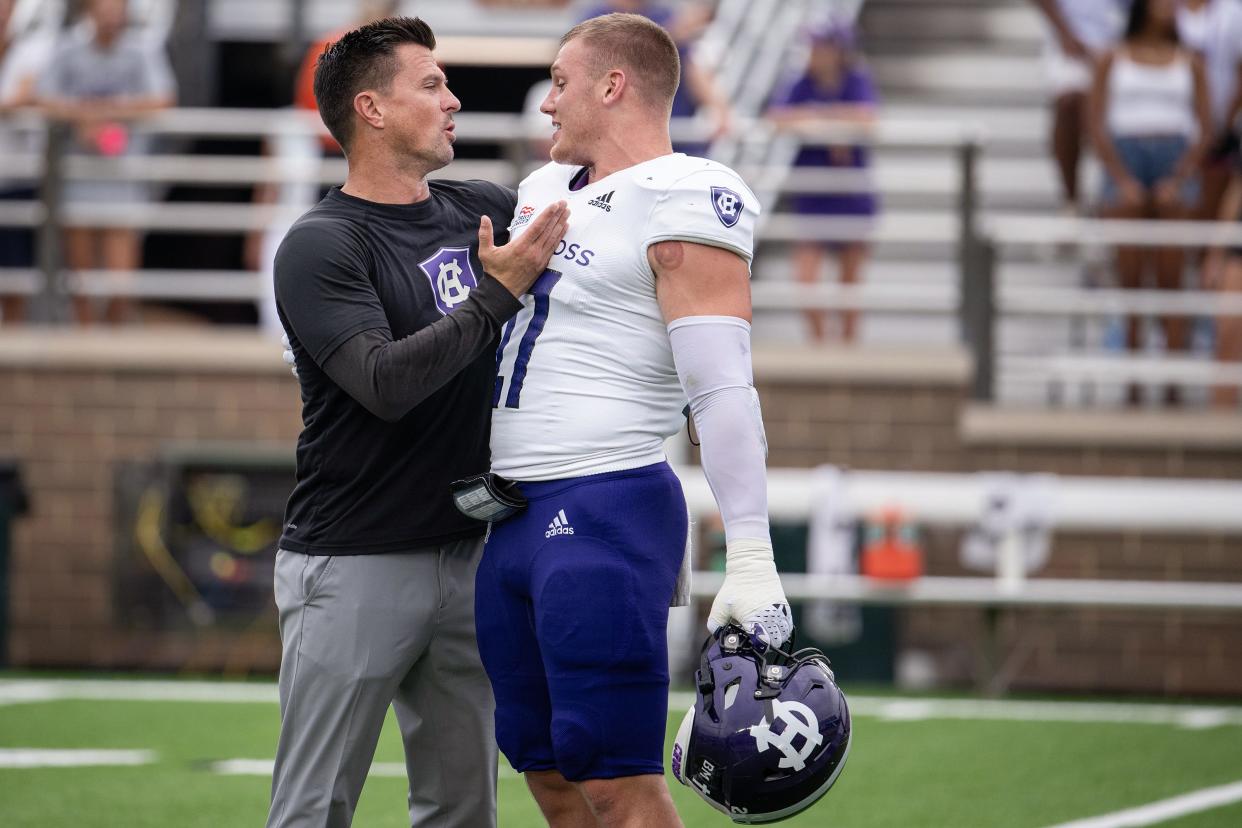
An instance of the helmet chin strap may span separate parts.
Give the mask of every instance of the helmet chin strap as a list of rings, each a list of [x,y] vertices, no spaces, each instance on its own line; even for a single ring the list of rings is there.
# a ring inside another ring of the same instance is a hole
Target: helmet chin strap
[[[723,653],[744,655],[747,649],[757,657],[759,682],[753,697],[764,703],[766,714],[772,719],[771,700],[780,696],[796,669],[804,663],[815,660],[823,661],[831,676],[830,662],[822,652],[812,647],[795,650],[796,628],[792,630],[785,649],[772,645],[757,632],[746,630],[735,624],[727,624],[706,639],[701,652],[700,665],[695,674],[697,689],[703,701],[703,709],[715,722],[720,721],[715,705],[716,680],[709,656],[712,644],[719,641]]]

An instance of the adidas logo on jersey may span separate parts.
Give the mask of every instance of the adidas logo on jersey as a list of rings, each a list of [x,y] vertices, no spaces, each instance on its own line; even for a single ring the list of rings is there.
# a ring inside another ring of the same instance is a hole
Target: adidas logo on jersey
[[[545,538],[549,539],[556,535],[574,535],[574,528],[570,525],[564,510],[562,508],[549,525]]]
[[[614,190],[596,198],[590,199],[587,203],[591,206],[597,207],[607,212],[611,212],[611,201],[615,191]]]

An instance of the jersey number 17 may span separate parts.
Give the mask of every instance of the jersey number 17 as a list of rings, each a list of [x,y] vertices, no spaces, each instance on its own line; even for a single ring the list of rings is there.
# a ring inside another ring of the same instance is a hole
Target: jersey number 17
[[[518,317],[514,317],[505,326],[497,353],[497,375],[494,386],[493,407],[500,407],[504,395],[504,407],[516,409],[520,407],[520,397],[534,347],[546,324],[550,308],[550,293],[562,276],[561,272],[548,268],[537,279],[530,291],[534,301],[534,310],[524,331],[517,341],[515,357],[507,394],[503,394],[506,379],[499,372],[514,339],[513,335],[518,323]]]

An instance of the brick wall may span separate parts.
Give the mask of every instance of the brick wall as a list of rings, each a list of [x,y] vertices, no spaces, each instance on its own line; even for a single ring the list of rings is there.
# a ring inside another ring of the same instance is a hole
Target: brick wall
[[[291,450],[300,426],[297,385],[279,358],[279,346],[252,336],[193,334],[178,331],[114,334],[0,335],[0,455],[17,458],[32,504],[32,513],[16,522],[11,563],[9,654],[13,665],[217,669],[234,663],[271,671],[280,663],[273,619],[267,634],[236,641],[234,635],[210,631],[198,634],[129,633],[115,624],[113,599],[114,555],[114,478],[118,462],[151,462],[165,444],[215,440],[274,445]]]
[[[1242,479],[1242,417],[1204,413],[1014,412],[971,406],[966,399],[967,363],[950,354],[921,355],[905,374],[890,370],[893,356],[858,354],[825,360],[793,352],[769,351],[755,355],[773,466],[810,467],[824,463],[860,469],[951,472],[1006,471],[1125,477]],[[987,612],[973,609],[932,608],[901,611],[900,647],[931,653],[942,682],[981,685],[988,676],[1017,689],[1183,694],[1242,695],[1242,616],[1230,613],[1099,610],[1004,610],[989,624]],[[1236,581],[1242,591],[1242,537],[1137,533],[1078,534],[1056,533],[1051,558],[1040,577],[1071,578]],[[935,531],[923,533],[929,575],[968,576],[958,562],[958,533]]]
[[[1186,695],[1237,695],[1242,693],[1242,679],[1236,667],[1242,657],[1242,620],[1237,613],[1197,611],[1146,611],[1107,609],[1015,609],[993,614],[978,609],[933,608],[902,612],[902,647],[933,654],[940,679],[956,685],[986,685],[991,681],[1018,689]],[[1242,581],[1242,537],[1131,534],[1123,535],[1056,533],[1049,564],[1037,574],[1042,577],[1150,580]],[[968,575],[957,561],[957,534],[943,531],[925,535],[928,572],[939,575]]]
[[[165,444],[226,441],[290,452],[300,426],[297,388],[271,343],[246,333],[0,333],[0,455],[18,459],[35,510],[16,524],[11,570],[10,657],[15,666],[133,667],[241,672],[275,670],[279,660],[274,614],[260,618],[247,633],[155,633],[121,629],[113,604],[115,474],[118,463],[151,461]],[[1193,414],[1116,417],[1116,413],[1035,415],[973,408],[965,399],[970,363],[961,353],[849,352],[762,348],[755,355],[773,466],[808,467],[824,463],[863,469],[961,472],[998,469],[1098,475],[1242,478],[1242,419]],[[990,641],[983,611],[964,609],[902,610],[900,646],[930,654],[943,681],[968,684],[990,669],[1017,688],[1185,694],[1240,694],[1242,682],[1242,617],[1221,613],[1021,610],[998,613]],[[1242,581],[1242,537],[1060,533],[1046,575],[1054,577],[1145,578]],[[956,533],[939,530],[925,534],[929,572],[941,575],[959,574]]]

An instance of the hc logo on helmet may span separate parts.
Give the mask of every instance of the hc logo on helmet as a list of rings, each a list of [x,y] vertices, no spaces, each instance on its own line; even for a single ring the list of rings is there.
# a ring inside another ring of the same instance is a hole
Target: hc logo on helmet
[[[725,227],[731,228],[739,221],[744,205],[742,198],[736,193],[726,188],[720,187],[711,187],[711,196],[714,209],[719,219]]]
[[[848,707],[822,652],[810,647],[772,659],[756,650],[750,637],[740,628],[728,626],[707,638],[695,678],[698,691],[678,730],[675,742],[681,761],[673,764],[677,780],[695,790],[708,804],[740,824],[772,823],[806,810],[828,792],[844,768],[852,733]],[[761,692],[733,692],[743,687],[759,687]]]
[[[428,278],[437,307],[443,315],[449,314],[468,297],[470,292],[478,283],[470,262],[469,248],[442,248],[434,255],[420,263],[419,266]]]
[[[806,761],[822,742],[818,719],[813,711],[806,705],[796,701],[784,702],[775,698],[772,702],[773,720],[770,726],[765,716],[758,725],[750,727],[749,732],[756,742],[757,749],[761,753],[773,747],[779,749],[783,755],[778,767],[801,771],[805,767]],[[803,744],[800,749],[794,746],[794,740],[799,735],[803,737]],[[785,725],[779,734],[771,730],[779,721]]]

